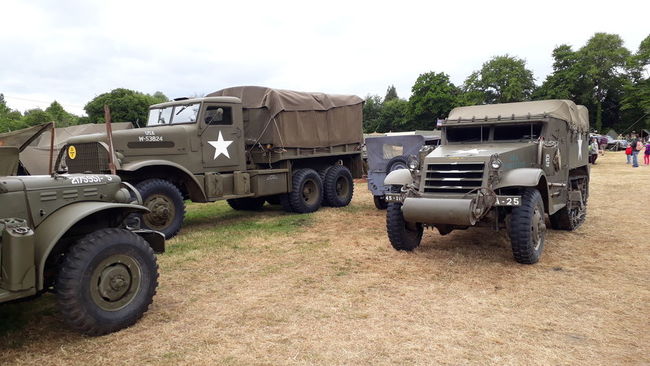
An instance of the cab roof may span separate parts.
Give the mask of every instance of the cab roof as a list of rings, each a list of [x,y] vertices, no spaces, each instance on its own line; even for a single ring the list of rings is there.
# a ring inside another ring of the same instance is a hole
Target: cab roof
[[[151,105],[150,108],[162,108],[175,105],[185,105],[195,103],[206,102],[210,102],[227,103],[238,104],[242,102],[239,98],[227,96],[219,96],[217,97],[207,97],[191,98],[187,98],[179,99],[167,102]]]

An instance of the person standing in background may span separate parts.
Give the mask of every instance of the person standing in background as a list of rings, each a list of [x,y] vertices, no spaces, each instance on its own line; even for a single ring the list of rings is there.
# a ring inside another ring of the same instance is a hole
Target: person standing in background
[[[632,146],[632,142],[630,142],[628,146],[627,146],[625,150],[626,158],[626,164],[631,164],[632,154],[632,150],[633,150]]]
[[[646,165],[650,165],[650,141],[649,139],[645,146],[644,159],[644,164]]]
[[[638,155],[643,148],[643,144],[639,138],[636,138],[632,143],[632,166],[635,167],[635,168],[639,166],[638,163]]]
[[[596,138],[592,138],[588,148],[589,152],[589,161],[590,163],[595,165],[598,154],[599,149],[598,142]]]

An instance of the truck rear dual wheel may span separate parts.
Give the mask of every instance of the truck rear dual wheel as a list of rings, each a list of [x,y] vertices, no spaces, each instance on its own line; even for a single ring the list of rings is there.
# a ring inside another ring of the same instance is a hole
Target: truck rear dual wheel
[[[232,208],[236,210],[253,211],[260,210],[263,206],[266,200],[266,197],[245,197],[247,198],[229,199],[228,198],[227,202],[230,206]]]
[[[351,173],[348,168],[342,165],[335,165],[328,168],[324,176],[323,182],[324,200],[328,206],[335,207],[343,207],[349,205],[350,202],[353,196],[354,186]]]
[[[109,228],[96,231],[80,239],[70,250],[64,259],[55,284],[57,300],[66,323],[80,332],[95,336],[110,333],[130,326],[136,323],[148,309],[156,292],[158,281],[158,268],[154,252],[143,238],[127,230]]]
[[[142,227],[149,229],[158,231],[164,234],[166,239],[170,239],[178,233],[181,227],[185,214],[185,206],[182,194],[176,186],[167,180],[159,179],[148,179],[137,184],[136,187],[141,194],[144,206],[148,208],[151,212],[146,214],[138,214],[141,220]]]
[[[537,189],[531,188],[527,188],[523,190],[521,206],[516,206],[512,208],[509,230],[509,235],[514,258],[518,262],[524,264],[533,264],[539,261],[544,246],[546,230],[544,214],[544,205],[541,195]]]
[[[401,209],[403,204],[391,202],[387,207],[387,231],[390,242],[394,249],[398,250],[411,251],[419,246],[423,235],[423,225],[419,223],[410,223],[405,221]]]
[[[286,212],[308,213],[313,212],[319,209],[323,200],[323,184],[320,176],[314,169],[297,169],[293,174],[292,181],[292,190],[285,195],[281,195],[281,203]]]

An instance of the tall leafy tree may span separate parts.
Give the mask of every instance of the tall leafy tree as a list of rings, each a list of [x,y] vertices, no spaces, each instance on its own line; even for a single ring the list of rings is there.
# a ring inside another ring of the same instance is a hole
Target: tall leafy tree
[[[585,75],[592,88],[592,99],[595,103],[595,118],[596,128],[600,131],[603,125],[603,108],[607,107],[607,116],[611,123],[617,122],[618,106],[627,77],[626,66],[630,53],[623,45],[623,41],[617,34],[597,33],[579,51],[579,57],[584,67]]]
[[[367,133],[378,132],[379,122],[379,117],[381,113],[382,105],[381,97],[377,95],[366,95],[365,102],[363,108],[363,130]]]
[[[475,72],[469,76],[464,85],[464,91],[475,96],[483,95],[483,103],[503,103],[529,100],[535,88],[533,73],[526,66],[525,60],[507,55],[501,56],[497,56],[483,64],[481,70]]]
[[[3,94],[0,92],[0,133],[5,132],[13,131],[22,128],[26,127],[22,119],[22,114],[19,112],[11,109],[7,105]]]
[[[126,121],[133,122],[143,125],[147,119],[149,106],[167,100],[164,94],[157,92],[155,96],[150,95],[127,89],[119,88],[107,93],[101,94],[86,104],[84,108],[88,116],[89,123],[104,123],[104,104],[110,106],[112,120],[116,122]]]
[[[433,129],[436,125],[436,119],[446,117],[452,109],[458,105],[460,91],[450,80],[448,75],[444,73],[427,72],[419,76],[412,88],[412,94],[409,100],[409,112],[412,123],[409,125],[410,129]]]
[[[388,87],[387,90],[386,94],[384,98],[384,102],[390,101],[391,100],[398,99],[398,97],[395,86],[393,85],[392,85]]]
[[[637,52],[627,61],[630,69],[630,82],[625,85],[624,90],[624,96],[621,103],[622,120],[626,122],[623,128],[628,128],[631,124],[638,123],[630,128],[646,128],[650,129],[650,76],[647,69],[650,64],[650,36],[647,36],[641,43]]]
[[[78,120],[78,117],[64,110],[60,103],[53,101],[45,110],[46,113],[50,115],[52,120],[55,121],[57,127],[64,127],[77,124]]]

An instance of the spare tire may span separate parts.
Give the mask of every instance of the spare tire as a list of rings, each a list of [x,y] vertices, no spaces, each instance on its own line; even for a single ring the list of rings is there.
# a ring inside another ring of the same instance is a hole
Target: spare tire
[[[400,156],[396,156],[389,160],[386,166],[386,167],[385,171],[388,173],[395,170],[402,169],[408,169],[408,164],[407,157],[402,155]]]

